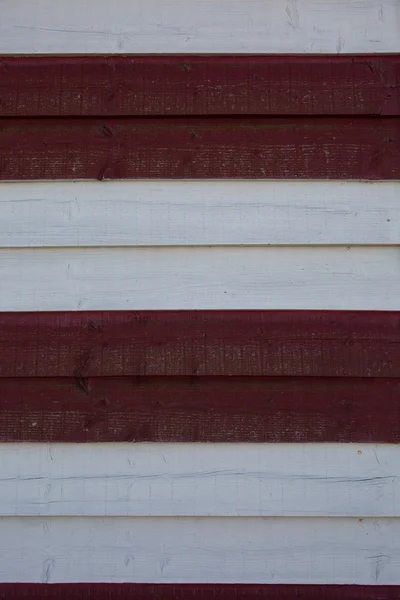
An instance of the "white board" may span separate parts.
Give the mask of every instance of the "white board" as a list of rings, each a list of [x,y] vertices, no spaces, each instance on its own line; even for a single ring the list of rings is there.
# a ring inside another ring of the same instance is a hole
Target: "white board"
[[[357,53],[400,52],[399,0],[168,0],[85,0],[2,0],[0,16],[0,53],[5,54],[54,54],[205,53]]]
[[[3,183],[0,187],[0,247],[167,246],[234,245],[387,245],[400,243],[400,182],[278,181],[155,181],[149,181]]]
[[[395,445],[335,444],[169,444],[165,443],[71,444],[0,444],[0,515],[5,516],[251,516],[353,516],[358,517],[373,516],[400,517],[400,447]]]
[[[113,310],[226,309],[279,309],[400,310],[400,247],[376,247],[335,247],[253,247],[123,248],[45,249],[0,249],[0,311]]]
[[[369,584],[400,585],[400,519],[249,518],[108,518],[0,518],[0,582],[69,583],[73,582],[204,583]]]

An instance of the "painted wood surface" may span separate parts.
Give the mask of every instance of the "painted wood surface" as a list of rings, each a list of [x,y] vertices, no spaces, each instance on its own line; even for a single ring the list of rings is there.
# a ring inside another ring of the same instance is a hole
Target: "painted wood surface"
[[[0,298],[0,311],[125,310],[256,310],[260,309],[347,310],[400,310],[400,246],[312,247],[232,247],[187,247],[104,248],[0,249],[0,278],[3,288]]]
[[[85,377],[75,378],[41,377],[2,378],[0,400],[0,442],[10,442],[251,442],[274,443],[291,442],[373,442],[400,443],[400,380],[395,378],[289,377],[285,378],[231,377],[215,377],[179,378]],[[47,354],[42,345],[43,356]],[[18,354],[16,362],[22,357]]]
[[[399,445],[329,444],[168,444],[0,444],[0,516],[151,517],[155,516],[198,517],[400,517],[400,449]]]
[[[186,600],[190,598],[198,600],[336,600],[340,597],[344,600],[398,600],[399,586],[377,586],[343,585],[339,586],[335,585],[295,585],[269,584],[265,585],[249,584],[110,584],[83,584],[5,584],[0,583],[0,600],[25,600],[29,599],[64,600],[83,600],[91,596],[97,600],[132,600],[133,598],[143,600],[153,600],[157,597],[161,597],[165,600]]]
[[[400,585],[400,519],[321,518],[265,518],[261,517],[229,518],[157,517],[151,518],[131,517],[113,518],[79,517],[32,518],[4,517],[0,519],[0,578],[2,582],[63,583],[75,582],[146,583],[249,583]]]
[[[337,56],[193,56],[163,56],[149,56],[9,57],[0,57],[0,71],[4,77],[0,84],[0,117],[13,116],[95,116],[236,115],[373,115],[377,116],[400,115],[400,59],[398,55]]]
[[[147,311],[105,312],[0,313],[0,377],[75,377],[85,390],[86,378],[97,376],[245,376],[400,377],[400,312],[354,311],[184,311],[159,312]]]
[[[400,121],[395,118],[314,118],[286,117],[244,119],[240,117],[203,118],[199,117],[151,118],[137,118],[23,119],[0,119],[0,180],[117,179],[220,179],[346,179],[351,180],[400,179]]]
[[[400,182],[282,181],[147,181],[124,182],[66,182],[4,183],[0,188],[0,209],[1,213],[0,246],[4,248],[13,247],[163,246],[222,245],[387,245],[400,243]]]
[[[303,0],[299,2],[274,0],[262,4],[256,0],[224,0],[200,2],[193,0],[174,0],[168,4],[159,0],[148,0],[145,4],[140,0],[91,1],[70,0],[63,10],[51,0],[20,0],[17,5],[13,0],[3,0],[0,27],[0,54],[78,54],[95,53],[99,54],[218,53],[333,53],[359,53],[400,52],[398,0],[383,0],[379,2],[364,0],[342,2],[338,0]]]

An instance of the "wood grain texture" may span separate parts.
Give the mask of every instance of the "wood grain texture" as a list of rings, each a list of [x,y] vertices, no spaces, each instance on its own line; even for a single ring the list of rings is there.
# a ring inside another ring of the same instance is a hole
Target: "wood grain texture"
[[[399,586],[392,586],[328,585],[295,585],[269,584],[265,585],[249,584],[110,584],[99,583],[85,584],[10,584],[0,583],[0,600],[25,600],[29,599],[64,600],[85,600],[89,597],[99,600],[153,600],[160,597],[166,600],[319,600],[337,600],[341,598],[345,600],[397,600],[400,591]]]
[[[75,377],[85,390],[88,376],[235,376],[400,377],[400,312],[328,311],[184,311],[161,312],[74,312],[52,313],[0,313],[0,377]]]
[[[125,310],[298,310],[400,310],[400,246],[252,247],[217,247],[62,248],[0,249],[0,277],[3,287],[0,299],[0,311]]]
[[[5,583],[73,583],[77,582],[142,583],[252,583],[400,585],[400,519],[317,518],[297,518],[231,517],[221,518],[128,517],[114,518],[79,517],[33,518],[3,517],[0,521],[0,580]],[[23,555],[23,570],[19,561]]]
[[[97,116],[240,115],[364,115],[387,116],[400,114],[400,59],[398,55],[342,56],[285,56],[164,56],[148,56],[10,57],[0,58],[0,117]]]
[[[0,187],[0,208],[1,214],[0,247],[170,246],[213,245],[381,245],[400,244],[400,182],[278,181],[149,181],[3,183]]]
[[[215,178],[248,179],[344,179],[349,180],[400,179],[400,120],[395,118],[315,118],[311,121],[307,118],[204,118],[200,117],[152,118],[38,119],[0,119],[0,180],[119,179],[211,179]]]
[[[242,442],[282,443],[307,442],[400,443],[400,379],[370,378],[295,377],[281,378],[237,377],[149,378],[148,377],[32,378],[2,378],[0,400],[0,442],[11,442]]]
[[[400,449],[399,445],[331,444],[307,444],[178,444],[159,443],[143,444],[120,443],[112,444],[0,444],[0,516],[42,517],[209,517],[400,517]]]
[[[273,0],[263,3],[253,0],[223,0],[200,2],[196,0],[173,0],[167,4],[158,0],[116,0],[112,3],[102,0],[91,0],[83,3],[79,0],[68,0],[63,10],[51,0],[19,0],[18,5],[12,0],[3,0],[0,27],[0,54],[122,54],[205,53],[209,54],[296,53],[395,53],[400,51],[400,42],[397,0],[383,0],[379,2],[364,0],[342,2],[338,0],[303,0],[299,2]]]

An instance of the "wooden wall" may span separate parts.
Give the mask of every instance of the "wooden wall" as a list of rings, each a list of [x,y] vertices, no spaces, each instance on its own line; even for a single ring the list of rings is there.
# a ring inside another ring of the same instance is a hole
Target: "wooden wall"
[[[400,12],[398,0],[147,0],[82,1],[0,0],[0,598],[189,600],[396,600],[400,587],[399,442],[400,438]]]

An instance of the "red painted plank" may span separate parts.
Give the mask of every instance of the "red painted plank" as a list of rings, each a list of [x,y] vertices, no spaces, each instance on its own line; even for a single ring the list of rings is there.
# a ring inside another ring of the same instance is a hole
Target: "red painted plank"
[[[279,179],[283,178],[344,179],[400,179],[400,120],[395,118],[376,119],[372,118],[341,119],[331,118],[263,118],[253,119],[231,118],[176,118],[89,119],[6,119],[0,120],[0,180],[60,179],[211,178]]]
[[[317,442],[400,443],[400,379],[350,378],[254,378],[243,377],[147,378],[81,378],[41,378],[3,379],[1,383],[0,406],[0,442],[271,442]]]
[[[270,600],[398,600],[400,593],[400,586],[317,585],[293,585],[225,584],[161,584],[157,585],[149,584],[106,584],[102,583],[52,584],[31,584],[0,584],[0,600],[25,600],[29,599],[52,600],[85,600],[89,598],[93,600]]]
[[[400,57],[391,55],[367,56],[145,56],[13,57],[0,58],[0,116],[82,116],[251,115],[364,115],[388,116],[400,114]]]
[[[316,376],[351,377],[400,377],[400,312],[316,311],[167,311],[119,312],[0,313],[0,377],[41,377],[60,376],[81,378],[99,376]]]

